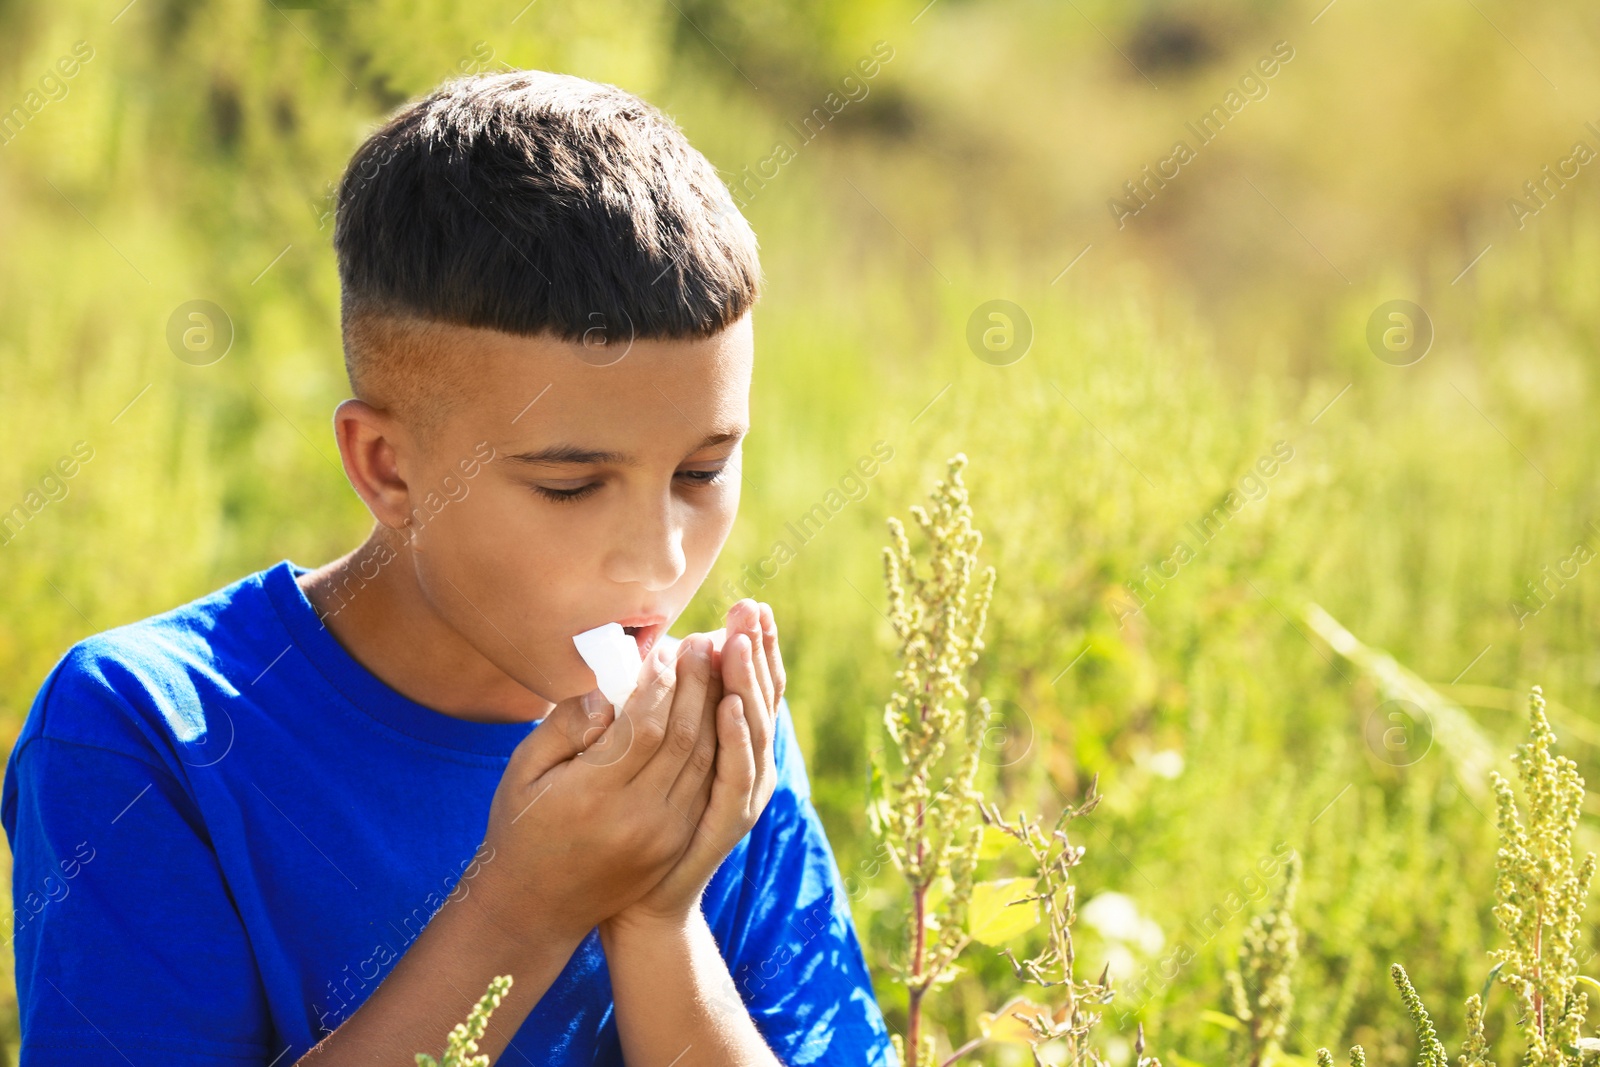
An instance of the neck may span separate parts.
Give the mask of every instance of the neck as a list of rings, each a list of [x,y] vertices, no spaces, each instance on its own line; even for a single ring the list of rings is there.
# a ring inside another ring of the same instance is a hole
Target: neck
[[[463,720],[492,723],[529,722],[545,717],[554,706],[494,665],[436,612],[419,587],[410,546],[401,533],[377,523],[366,541],[353,551],[296,579],[334,639],[358,662],[394,690],[419,704]]]

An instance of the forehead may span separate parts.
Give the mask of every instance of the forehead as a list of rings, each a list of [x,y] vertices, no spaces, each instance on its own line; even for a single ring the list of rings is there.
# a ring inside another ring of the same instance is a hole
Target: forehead
[[[754,351],[749,314],[711,337],[681,340],[633,340],[611,337],[606,345],[566,342],[546,336],[524,337],[483,330],[463,329],[451,340],[461,358],[453,360],[464,405],[477,440],[488,439],[504,454],[531,453],[562,445],[584,451],[614,453],[591,461],[628,465],[662,453],[676,453],[673,462],[719,435],[739,434],[748,428],[749,395]]]

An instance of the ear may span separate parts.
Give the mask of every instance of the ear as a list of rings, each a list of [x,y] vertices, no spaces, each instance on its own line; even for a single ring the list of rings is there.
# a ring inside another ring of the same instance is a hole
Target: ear
[[[352,398],[339,403],[334,414],[334,429],[347,479],[379,523],[396,530],[403,529],[410,521],[412,505],[405,474],[412,445],[410,438],[394,417],[364,401]]]

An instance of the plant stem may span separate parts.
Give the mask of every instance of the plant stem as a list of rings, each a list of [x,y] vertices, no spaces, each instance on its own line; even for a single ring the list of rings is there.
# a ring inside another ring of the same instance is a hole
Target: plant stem
[[[926,884],[915,887],[913,891],[914,935],[911,981],[908,985],[907,1067],[916,1067],[918,1060],[920,1032],[921,1003],[925,988],[922,982],[925,950]],[[922,843],[918,841],[918,862],[922,857]]]
[[[919,1045],[922,1001],[927,985],[927,978],[924,971],[926,963],[926,895],[930,883],[924,882],[913,889],[914,930],[911,981],[908,988],[907,1067],[917,1067],[920,1050]],[[925,823],[927,804],[921,804],[918,809],[916,820],[916,867],[921,872],[926,854]],[[926,700],[919,702],[919,721],[926,727],[929,707]],[[932,691],[932,683],[924,682],[924,694]]]
[[[974,1050],[984,1043],[985,1038],[979,1036],[970,1040],[954,1051],[951,1056],[944,1060],[940,1067],[949,1067],[970,1052]]]
[[[1542,947],[1543,915],[1543,901],[1541,892],[1535,909],[1536,917],[1534,932],[1533,952],[1534,958],[1533,974],[1535,1018],[1536,1028],[1541,1041],[1547,1040],[1544,1015],[1542,983]],[[1540,884],[1539,889],[1544,889]]]

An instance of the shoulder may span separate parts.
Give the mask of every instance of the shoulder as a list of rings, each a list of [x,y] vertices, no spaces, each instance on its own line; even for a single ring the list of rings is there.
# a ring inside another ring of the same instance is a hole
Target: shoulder
[[[258,573],[171,610],[84,638],[69,648],[45,678],[25,719],[12,752],[19,752],[30,739],[41,737],[120,752],[150,761],[166,762],[174,744],[191,740],[205,731],[205,706],[220,694],[238,694],[230,669],[230,647],[260,629],[251,623],[265,602]]]

